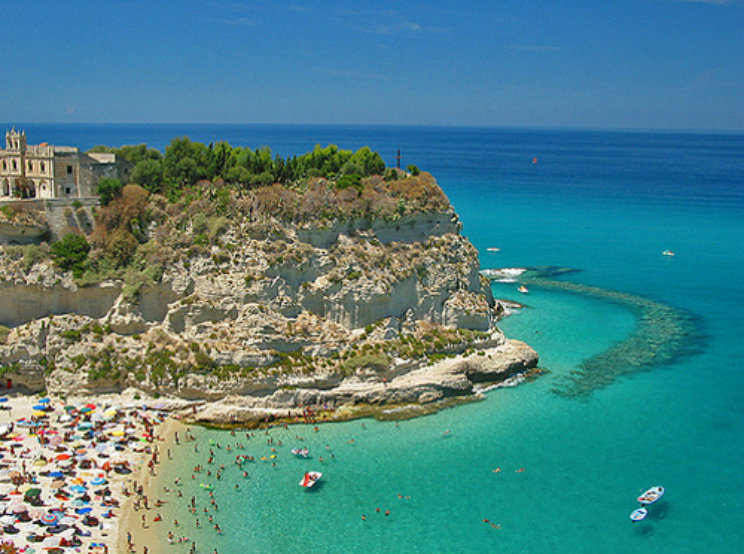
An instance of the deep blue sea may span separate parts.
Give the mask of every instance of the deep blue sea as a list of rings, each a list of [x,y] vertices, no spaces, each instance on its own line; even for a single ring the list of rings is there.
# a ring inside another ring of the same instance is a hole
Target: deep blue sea
[[[255,147],[267,145],[282,156],[305,152],[319,142],[353,150],[367,144],[394,166],[396,149],[402,150],[403,165],[414,164],[434,174],[459,214],[466,234],[479,250],[482,268],[539,267],[538,278],[528,282],[529,294],[520,296],[514,283],[493,283],[495,296],[525,302],[526,308],[499,323],[508,336],[523,339],[539,351],[545,374],[533,382],[488,392],[486,400],[400,423],[364,421],[276,429],[249,438],[203,429],[195,430],[203,446],[198,455],[183,446],[168,478],[184,474],[184,501],[195,494],[201,511],[208,494],[190,477],[193,464],[206,462],[206,440],[215,441],[216,462],[226,464],[222,481],[211,480],[220,511],[210,512],[225,531],[220,537],[206,524],[207,514],[200,511],[202,529],[194,529],[193,516],[171,495],[168,515],[183,522],[175,534],[194,538],[198,552],[233,554],[259,552],[398,553],[516,553],[744,553],[744,147],[743,135],[461,128],[203,125],[24,125],[30,143],[47,142],[82,147],[144,143],[161,149],[175,136]],[[662,484],[667,492],[644,522],[633,524],[628,517],[643,489]],[[324,471],[324,481],[308,492],[296,485],[306,468]],[[237,452],[276,458],[246,465],[250,475],[246,480],[233,462]],[[288,449],[308,445],[311,459],[295,459]],[[545,265],[576,270],[556,277]],[[225,451],[238,441],[246,443],[246,451]],[[169,552],[188,552],[188,543],[167,548]],[[677,256],[660,255],[667,248]]]

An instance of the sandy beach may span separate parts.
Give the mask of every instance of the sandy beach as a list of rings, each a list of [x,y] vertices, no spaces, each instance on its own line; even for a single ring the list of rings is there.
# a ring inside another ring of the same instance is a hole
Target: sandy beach
[[[153,468],[149,468],[144,463],[133,476],[132,483],[142,487],[142,493],[127,497],[122,506],[122,516],[119,521],[116,543],[117,547],[116,551],[123,553],[138,553],[145,552],[145,546],[150,553],[158,552],[157,548],[165,542],[163,538],[165,523],[160,516],[158,502],[161,496],[158,489],[160,473],[163,469],[164,463],[174,451],[174,437],[176,433],[184,434],[187,427],[175,419],[167,418],[158,429],[156,438],[162,458],[158,458],[158,462]],[[147,503],[143,502],[146,497]]]
[[[136,493],[160,461],[160,433],[166,414],[151,407],[152,401],[142,401],[131,391],[117,395],[98,395],[94,398],[68,396],[64,398],[14,394],[0,397],[0,523],[3,529],[1,542],[21,553],[48,552],[59,554],[67,552],[125,552],[126,538],[120,531],[122,524],[133,527],[134,507],[145,504]],[[142,538],[137,544],[144,545]]]

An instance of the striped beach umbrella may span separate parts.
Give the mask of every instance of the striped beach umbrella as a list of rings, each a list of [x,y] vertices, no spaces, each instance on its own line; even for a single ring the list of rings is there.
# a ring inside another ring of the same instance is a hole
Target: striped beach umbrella
[[[59,519],[56,513],[49,512],[45,514],[40,518],[41,523],[48,526],[55,525],[58,521]]]

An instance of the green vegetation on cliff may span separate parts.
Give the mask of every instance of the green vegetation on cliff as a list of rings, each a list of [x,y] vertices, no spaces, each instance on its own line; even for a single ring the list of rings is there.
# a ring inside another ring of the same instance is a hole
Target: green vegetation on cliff
[[[114,148],[98,145],[90,152],[112,152],[136,165],[132,173],[132,181],[151,192],[164,194],[170,198],[178,197],[184,189],[201,180],[214,181],[220,180],[242,189],[276,183],[297,185],[310,179],[320,177],[331,179],[346,175],[355,175],[362,177],[384,173],[385,165],[380,155],[365,146],[354,152],[340,149],[333,144],[323,148],[319,145],[312,151],[302,155],[289,157],[273,156],[269,147],[262,147],[254,150],[242,147],[234,147],[223,141],[207,145],[192,141],[187,137],[173,138],[163,156],[158,150],[142,145]]]

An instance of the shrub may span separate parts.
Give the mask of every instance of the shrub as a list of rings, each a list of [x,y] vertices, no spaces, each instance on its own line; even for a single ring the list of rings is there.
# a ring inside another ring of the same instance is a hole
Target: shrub
[[[81,338],[81,331],[77,329],[70,329],[62,332],[61,335],[65,339],[73,341],[79,341]]]
[[[347,374],[351,374],[360,369],[366,368],[378,371],[382,371],[388,368],[390,360],[388,356],[384,354],[370,353],[364,353],[360,354],[356,354],[348,358],[341,366],[342,371]]]
[[[40,246],[33,244],[22,246],[23,256],[22,264],[24,272],[27,272],[37,263],[43,260],[47,257],[47,252]]]
[[[361,183],[361,176],[357,174],[351,174],[347,175],[344,175],[337,180],[336,184],[336,189],[341,190],[351,187],[356,188],[360,193],[363,187]]]
[[[117,267],[124,267],[128,265],[132,259],[137,249],[139,242],[132,233],[125,229],[118,229],[109,235],[106,247],[106,252]]]
[[[62,271],[71,271],[76,278],[82,276],[84,269],[84,265],[91,247],[83,235],[69,234],[64,236],[62,240],[52,243],[51,252],[55,263]]]
[[[208,222],[208,234],[210,241],[214,242],[216,238],[222,234],[228,229],[229,225],[229,221],[225,216],[220,216],[215,218],[211,218]]]
[[[118,179],[112,178],[101,178],[97,185],[97,192],[100,198],[102,206],[107,206],[114,198],[120,195],[123,185]]]

